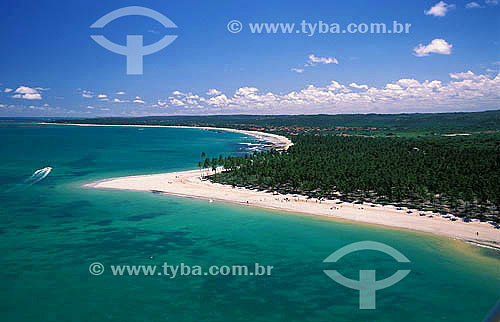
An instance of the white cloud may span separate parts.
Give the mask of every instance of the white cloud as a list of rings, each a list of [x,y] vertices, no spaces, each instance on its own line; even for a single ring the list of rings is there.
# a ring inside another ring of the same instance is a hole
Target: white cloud
[[[451,54],[451,50],[453,46],[445,41],[444,39],[434,39],[427,45],[420,44],[416,47],[414,49],[414,55],[418,57],[422,57],[427,56],[431,53],[447,55]]]
[[[40,94],[39,93],[33,94],[25,93],[27,94],[16,94],[11,97],[16,98],[20,98],[30,100],[41,100],[42,98]]]
[[[169,96],[168,101],[171,105],[176,106],[178,106],[199,107],[199,104],[202,99],[199,95],[195,95],[189,92],[190,93],[185,93],[178,91],[173,91],[173,95],[176,97]],[[164,107],[162,105],[157,103],[160,107]]]
[[[93,106],[88,105],[87,108],[88,109],[95,109],[95,107]]]
[[[337,92],[342,92],[346,93],[351,91],[350,89],[345,86],[340,84],[334,80],[330,82],[330,83],[327,87],[328,91]],[[313,85],[309,85],[310,88]]]
[[[115,94],[120,95],[122,95],[127,94],[125,92],[121,91],[120,91]]]
[[[109,97],[105,94],[100,94],[96,96],[98,97],[97,98],[102,101],[109,101]]]
[[[424,11],[425,15],[430,15],[438,17],[442,17],[446,15],[448,11],[455,8],[455,4],[448,4],[443,1],[440,1],[440,2],[436,4],[428,10]]]
[[[396,84],[404,88],[414,87],[418,87],[420,84],[418,80],[412,79],[401,79],[397,81]]]
[[[218,107],[228,105],[230,102],[226,95],[222,94],[221,95],[214,97],[211,98],[206,102],[210,105]]]
[[[28,94],[35,94],[39,92],[36,89],[25,86],[19,86],[15,91],[15,93]]]
[[[469,2],[471,3],[467,3],[465,6],[465,8],[469,9],[480,8],[481,8],[481,5],[476,2]]]
[[[13,91],[13,89],[9,88],[5,88],[4,91],[4,93],[8,93]]]
[[[175,106],[183,106],[186,104],[180,100],[176,98],[170,98],[170,104],[171,104]]]
[[[244,96],[250,96],[258,92],[258,89],[253,87],[242,87],[237,90],[235,95]]]
[[[93,93],[91,91],[83,90],[82,93],[82,97],[87,98],[91,98],[93,97]]]
[[[473,79],[475,76],[475,74],[471,71],[470,70],[466,72],[452,73],[449,74],[451,78],[456,79]]]
[[[320,57],[313,54],[308,55],[308,61],[304,65],[304,67],[310,67],[315,66],[318,64],[323,64],[327,65],[332,64],[339,64],[338,60],[334,57]],[[304,73],[306,69],[302,68],[291,68],[291,71],[297,73]]]
[[[166,107],[168,106],[168,102],[160,100],[158,100],[156,104],[153,105],[153,107]]]
[[[452,73],[449,74],[450,78],[458,80],[464,80],[483,81],[489,79],[490,76],[488,75],[477,75],[472,72],[470,70],[466,72]]]
[[[139,96],[135,96],[135,99],[133,101],[134,103],[145,104],[145,101]]]
[[[216,89],[209,89],[206,94],[210,96],[219,95],[222,93]]]
[[[377,88],[351,83],[347,86],[333,80],[323,88],[311,84],[300,90],[293,90],[284,94],[277,94],[270,92],[261,92],[258,88],[245,86],[238,89],[232,95],[222,94],[215,96],[202,97],[188,93],[184,96],[171,97],[167,100],[157,102],[156,107],[175,107],[188,110],[195,106],[219,113],[223,111],[229,113],[241,112],[274,114],[281,113],[338,113],[348,113],[431,112],[453,110],[489,109],[500,104],[500,76],[481,75],[475,74],[471,71],[455,73],[450,73],[450,81],[446,83],[439,80],[428,80],[422,81],[406,78],[389,83]],[[354,92],[349,88],[360,89]]]
[[[125,103],[130,101],[127,100],[121,100],[117,98],[116,98],[112,100],[114,101],[112,102],[117,103]]]
[[[399,91],[403,90],[402,87],[396,84],[386,84],[385,89],[393,91]]]
[[[498,5],[499,1],[497,0],[486,0],[485,3],[489,5]]]
[[[354,83],[352,83],[348,86],[358,89],[364,89],[368,90],[368,85],[359,85],[353,82]]]
[[[42,98],[40,94],[36,89],[25,86],[19,86],[15,91],[16,94],[11,97],[16,98],[18,98],[30,100],[41,100]]]
[[[318,57],[313,54],[312,54],[308,56],[308,64],[307,62],[306,66],[313,66],[316,64],[339,64],[338,60],[334,57]]]

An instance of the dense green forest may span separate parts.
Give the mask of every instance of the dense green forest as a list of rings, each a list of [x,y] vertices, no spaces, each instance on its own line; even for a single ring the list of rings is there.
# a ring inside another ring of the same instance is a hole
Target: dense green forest
[[[295,138],[295,144],[286,152],[281,153],[275,151],[255,153],[244,157],[232,157],[209,159],[201,166],[223,165],[226,170],[209,178],[216,182],[276,192],[301,194],[318,198],[339,198],[345,201],[358,202],[390,203],[412,208],[438,211],[454,214],[458,216],[500,222],[500,137],[497,133],[461,137],[381,138],[322,136],[302,135]]]
[[[225,171],[208,177],[216,182],[276,192],[301,194],[319,198],[339,198],[346,201],[360,202],[388,203],[419,209],[450,213],[466,218],[476,218],[500,223],[500,111],[466,113],[398,114],[294,115],[259,116],[245,115],[189,116],[123,118],[98,118],[78,120],[53,120],[57,123],[82,123],[105,124],[209,126],[263,131],[285,135],[294,141],[294,145],[286,152],[271,151],[255,153],[244,157],[209,158],[203,157],[198,166],[213,168],[224,165]]]
[[[176,125],[225,127],[252,130],[262,130],[270,132],[285,134],[293,133],[298,134],[316,131],[322,134],[340,133],[358,134],[374,136],[389,135],[411,136],[438,133],[452,133],[456,131],[483,131],[500,130],[500,111],[489,111],[485,112],[394,114],[350,114],[328,115],[265,115],[261,116],[249,115],[184,116],[117,117],[84,119],[72,120],[54,120],[55,123],[73,123],[150,125]]]

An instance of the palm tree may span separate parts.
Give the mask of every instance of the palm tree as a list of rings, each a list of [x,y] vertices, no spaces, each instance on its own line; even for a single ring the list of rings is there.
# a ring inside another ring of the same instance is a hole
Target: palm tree
[[[213,172],[214,170],[214,172],[216,176],[217,164],[218,160],[215,158],[213,158],[211,164]]]
[[[206,157],[203,164],[203,168],[205,169],[209,167],[210,165],[210,160],[207,158]]]
[[[201,168],[202,162],[206,157],[206,153],[204,152],[202,152],[201,155],[202,161],[201,161],[199,162],[200,172],[201,174]],[[205,167],[203,163],[203,168],[206,168],[206,165]],[[203,174],[200,175],[203,177]]]

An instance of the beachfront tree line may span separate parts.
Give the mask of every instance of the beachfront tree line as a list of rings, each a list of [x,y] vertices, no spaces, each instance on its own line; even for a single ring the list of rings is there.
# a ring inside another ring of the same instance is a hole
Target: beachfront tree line
[[[222,155],[219,155],[219,158],[215,158],[209,159],[211,158],[206,158],[206,153],[202,151],[201,156],[201,157],[203,161],[199,161],[198,164],[201,174],[202,177],[205,177],[205,174],[200,170],[204,169],[203,170],[207,169],[211,170],[213,175],[217,175],[217,168],[219,167],[223,167],[224,163],[224,159]]]
[[[339,198],[344,201],[359,202],[391,203],[414,208],[448,212],[459,216],[499,221],[500,197],[500,140],[498,135],[476,135],[469,137],[382,138],[322,136],[300,135],[294,139],[294,145],[287,151],[282,153],[274,151],[256,153],[242,157],[229,156],[225,158],[205,158],[200,167],[214,169],[218,166],[223,166],[225,170],[221,173],[209,177],[212,181],[255,189],[307,195],[316,198]]]

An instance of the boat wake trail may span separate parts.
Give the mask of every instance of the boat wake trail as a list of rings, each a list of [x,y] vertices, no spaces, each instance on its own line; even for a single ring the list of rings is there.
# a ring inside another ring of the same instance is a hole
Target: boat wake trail
[[[7,193],[16,191],[23,190],[41,181],[47,177],[49,175],[53,168],[51,167],[47,167],[37,170],[27,179],[24,182],[16,184],[12,187],[3,192]]]
[[[30,186],[31,185],[35,184],[46,178],[50,173],[52,171],[52,167],[46,167],[35,171],[30,178],[27,179],[24,183]]]

